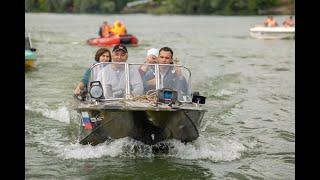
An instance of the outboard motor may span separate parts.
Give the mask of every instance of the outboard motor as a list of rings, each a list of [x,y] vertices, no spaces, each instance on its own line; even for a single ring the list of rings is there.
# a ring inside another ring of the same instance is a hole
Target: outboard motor
[[[132,43],[131,40],[131,38],[132,40],[131,35],[124,35],[120,36],[120,43],[123,44],[128,44]]]
[[[197,91],[196,91],[192,93],[192,102],[199,104],[205,104],[206,97],[202,96],[199,95],[201,94]]]

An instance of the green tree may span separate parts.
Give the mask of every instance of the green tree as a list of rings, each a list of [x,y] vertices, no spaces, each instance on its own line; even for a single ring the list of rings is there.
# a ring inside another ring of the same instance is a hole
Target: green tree
[[[99,12],[99,4],[98,0],[83,0],[85,1],[80,1],[79,10],[80,13],[95,13]]]
[[[248,0],[247,2],[247,6],[249,13],[253,14],[257,13],[258,8],[257,7],[257,1],[255,0]]]
[[[116,2],[105,0],[103,1],[102,1],[100,6],[101,12],[102,13],[110,13],[115,12],[115,6],[116,8],[115,3]]]
[[[114,4],[115,4],[114,11],[114,12],[119,13],[126,5],[128,1],[129,3],[129,0],[113,0]]]
[[[277,0],[256,0],[257,4],[257,7],[260,9],[264,9],[273,7],[279,4],[279,1]]]

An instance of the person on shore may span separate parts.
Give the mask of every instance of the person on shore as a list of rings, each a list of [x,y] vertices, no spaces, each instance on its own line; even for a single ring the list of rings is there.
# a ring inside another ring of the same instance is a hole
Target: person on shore
[[[268,16],[268,17],[264,22],[264,26],[267,27],[277,27],[278,25],[278,24],[274,18],[272,17],[274,16]]]
[[[125,65],[123,64],[111,64],[105,67],[99,72],[103,73],[99,75],[97,79],[99,81],[102,83],[103,87],[104,96],[107,98],[124,98],[126,94],[126,84]],[[130,67],[129,72],[130,78],[129,82],[130,86],[130,95],[135,96],[142,95],[143,93],[143,83],[141,77],[139,73],[138,68]],[[114,47],[112,51],[112,62],[127,62],[128,58],[128,52],[126,47],[122,44],[114,46]]]
[[[95,64],[101,62],[111,62],[111,53],[109,49],[104,47],[99,49],[98,49],[95,55],[95,60],[91,65],[90,67]],[[88,87],[87,86],[89,79],[91,71],[90,68],[87,68],[81,80],[78,84],[74,90],[74,94],[77,96],[79,96],[84,89]]]
[[[292,27],[296,24],[295,23],[293,19],[293,16],[290,16],[290,17],[284,20],[283,25],[285,27]]]

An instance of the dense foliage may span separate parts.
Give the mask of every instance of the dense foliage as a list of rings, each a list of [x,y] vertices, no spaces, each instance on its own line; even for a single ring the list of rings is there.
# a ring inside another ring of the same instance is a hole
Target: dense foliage
[[[230,14],[258,14],[259,10],[261,10],[284,5],[290,5],[294,4],[294,0],[155,0],[151,0],[147,3],[128,8],[126,4],[135,0],[25,0],[25,12],[50,12],[65,13],[63,12],[72,13],[131,13],[137,12],[159,14]]]

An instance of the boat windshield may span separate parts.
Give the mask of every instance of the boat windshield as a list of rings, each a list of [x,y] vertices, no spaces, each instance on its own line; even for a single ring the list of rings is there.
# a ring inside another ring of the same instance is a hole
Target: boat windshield
[[[96,80],[99,81],[102,87],[103,91],[103,99],[122,99],[146,95],[154,94],[157,89],[168,89],[177,91],[178,95],[178,100],[183,102],[186,101],[191,101],[191,74],[190,70],[185,67],[180,65],[164,64],[153,64],[131,63],[105,62],[103,63],[98,63],[92,66],[89,81],[88,87],[90,88],[92,84],[97,84]]]

